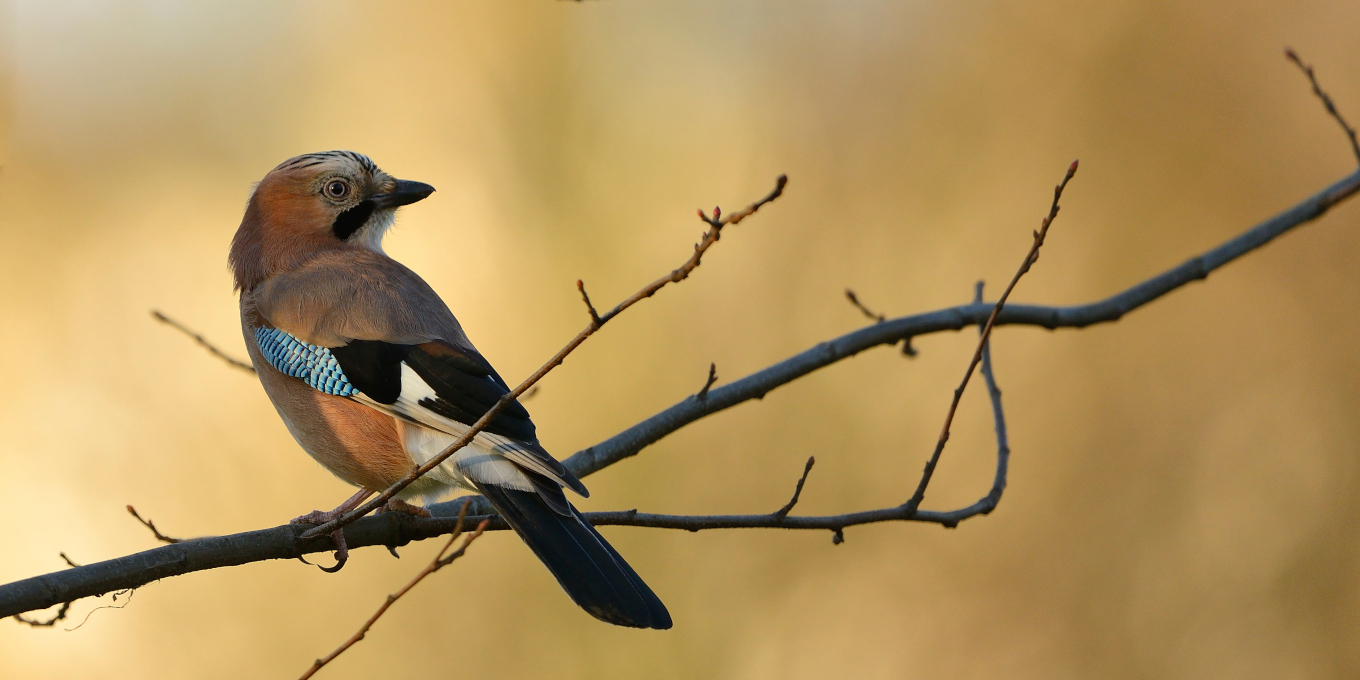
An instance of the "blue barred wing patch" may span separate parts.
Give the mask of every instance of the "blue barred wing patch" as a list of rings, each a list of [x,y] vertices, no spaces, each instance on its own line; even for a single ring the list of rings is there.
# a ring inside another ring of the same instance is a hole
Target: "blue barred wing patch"
[[[279,329],[261,327],[255,330],[255,338],[262,355],[273,367],[286,375],[302,379],[311,387],[328,394],[347,397],[358,392],[345,376],[337,360],[329,349],[303,342],[291,335]]]

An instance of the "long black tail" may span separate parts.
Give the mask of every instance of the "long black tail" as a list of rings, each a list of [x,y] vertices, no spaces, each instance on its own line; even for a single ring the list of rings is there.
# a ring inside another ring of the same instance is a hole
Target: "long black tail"
[[[617,625],[641,628],[670,629],[672,620],[665,606],[629,565],[595,529],[571,505],[569,517],[554,511],[537,493],[479,484],[479,490],[548,568],[573,601],[597,619]]]

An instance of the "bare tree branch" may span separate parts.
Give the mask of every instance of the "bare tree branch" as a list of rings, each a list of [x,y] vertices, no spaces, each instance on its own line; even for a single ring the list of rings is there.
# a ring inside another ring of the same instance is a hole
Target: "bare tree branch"
[[[304,526],[285,525],[233,535],[193,539],[114,559],[0,585],[0,616],[12,616],[187,573],[272,559],[290,559],[335,548],[328,535],[304,539]],[[816,370],[879,345],[909,341],[915,336],[987,323],[994,306],[976,303],[883,321],[823,343],[796,356],[711,391],[702,400],[692,396],[605,441],[577,453],[564,462],[582,478],[629,457],[685,425],[764,394]],[[1359,170],[1288,209],[1211,250],[1103,300],[1067,307],[1009,304],[996,315],[992,325],[1030,325],[1048,328],[1079,328],[1112,321],[1188,283],[1206,278],[1211,272],[1299,226],[1313,221],[1360,190]],[[881,521],[919,521],[954,527],[962,520],[994,510],[1005,487],[1009,451],[999,392],[992,377],[989,342],[984,345],[980,366],[992,400],[998,446],[998,459],[994,485],[986,496],[969,506],[944,512],[899,507],[819,517],[764,515],[675,516],[624,511],[585,514],[594,525],[623,525],[690,530],[759,527],[832,530],[838,543],[845,527]],[[446,517],[457,501],[430,506],[437,517],[422,519],[395,512],[364,518],[343,528],[348,543],[354,547],[380,545],[393,549],[409,542],[451,533],[458,527]],[[599,318],[601,324],[666,283],[685,279],[718,234],[712,229],[688,263]],[[733,224],[781,193],[783,178],[772,195],[723,221],[700,214],[706,222]],[[157,312],[154,317],[181,329],[218,356],[243,369],[254,369],[229,358],[197,335]],[[486,520],[486,530],[506,530],[504,522],[495,516],[469,516],[469,520]],[[472,497],[470,511],[483,515],[491,511],[484,498]],[[1307,68],[1303,67],[1330,113],[1336,111]],[[576,340],[549,363],[554,366],[581,340]],[[1353,139],[1352,130],[1336,112],[1332,114]],[[509,398],[524,392],[523,384]]]
[[[227,354],[219,349],[200,334],[188,328],[179,322],[157,310],[152,310],[151,313],[154,319],[172,327],[190,337],[198,344],[206,349],[212,354],[233,367],[250,372],[255,374],[256,370],[250,363],[239,360]]]
[[[603,315],[598,314],[586,295],[583,283],[578,280],[578,287],[588,307],[591,317],[591,323],[546,363],[514,389],[500,399],[460,437],[443,451],[361,506],[333,520],[309,530],[303,537],[311,538],[330,533],[355,521],[381,506],[415,480],[437,467],[466,445],[489,424],[496,415],[554,368],[562,363],[568,355],[606,323],[636,303],[653,295],[668,284],[683,281],[698,267],[705,252],[720,239],[723,227],[738,223],[781,195],[787,183],[787,175],[780,175],[773,190],[763,198],[724,218],[716,206],[711,219],[699,210],[699,217],[711,227],[695,246],[693,255],[677,269],[647,285]]]
[[[366,634],[381,616],[399,599],[412,589],[426,577],[449,565],[464,555],[469,545],[483,533],[489,520],[483,519],[473,534],[466,536],[461,546],[450,554],[449,550],[462,534],[463,521],[468,503],[464,503],[463,509],[460,513],[456,527],[446,544],[442,547],[431,562],[400,590],[387,596],[384,602],[377,610],[360,628],[357,632],[330,654],[323,658],[316,659],[311,667],[299,679],[306,680],[355,644],[365,638]]]

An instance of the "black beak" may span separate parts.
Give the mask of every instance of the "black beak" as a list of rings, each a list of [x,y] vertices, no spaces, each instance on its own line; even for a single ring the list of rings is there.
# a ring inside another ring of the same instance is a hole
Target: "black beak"
[[[422,182],[403,180],[397,180],[394,190],[389,193],[374,195],[370,197],[377,209],[390,209],[414,203],[427,197],[434,192],[435,188]]]

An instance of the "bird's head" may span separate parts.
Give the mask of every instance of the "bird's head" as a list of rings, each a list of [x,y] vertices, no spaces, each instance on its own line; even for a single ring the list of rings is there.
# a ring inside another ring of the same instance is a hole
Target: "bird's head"
[[[263,279],[301,263],[318,252],[339,248],[359,247],[381,252],[381,239],[392,224],[398,207],[422,200],[435,191],[432,186],[419,182],[397,179],[380,170],[368,157],[354,152],[341,150],[307,154],[291,158],[271,170],[255,189],[233,242],[229,261],[239,289],[251,289]]]

